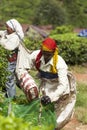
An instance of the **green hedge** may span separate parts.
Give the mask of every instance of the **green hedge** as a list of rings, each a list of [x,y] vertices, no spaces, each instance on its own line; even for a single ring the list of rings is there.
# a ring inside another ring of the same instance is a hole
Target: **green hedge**
[[[6,50],[4,49],[0,46],[0,89],[1,87],[4,88],[5,87],[6,75],[8,74],[6,69],[7,67],[7,61],[6,54]]]
[[[78,64],[82,64],[87,62],[87,38],[79,37],[78,38],[77,34],[73,33],[66,33],[64,34],[60,34],[52,35],[51,37],[55,39],[57,42],[59,50],[59,54],[63,57],[68,64],[73,65]]]

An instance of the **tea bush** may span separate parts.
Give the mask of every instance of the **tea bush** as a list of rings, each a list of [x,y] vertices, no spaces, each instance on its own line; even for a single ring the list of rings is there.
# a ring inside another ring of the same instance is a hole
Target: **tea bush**
[[[73,30],[73,27],[69,26],[60,26],[62,27],[57,27],[56,29],[51,32],[50,37],[51,37],[56,40],[56,41],[58,45],[59,51],[59,55],[61,55],[65,60],[67,64],[73,65],[87,63],[87,38],[85,37],[79,37],[77,33],[75,33],[71,30]]]
[[[7,69],[7,61],[6,54],[6,50],[4,49],[0,46],[0,88],[4,88],[5,86],[5,84],[7,72],[6,67]]]

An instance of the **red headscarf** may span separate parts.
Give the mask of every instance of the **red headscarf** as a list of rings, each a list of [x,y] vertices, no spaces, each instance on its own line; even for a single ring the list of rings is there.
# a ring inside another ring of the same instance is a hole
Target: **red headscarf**
[[[46,38],[42,43],[42,50],[47,51],[54,51],[56,49],[57,45],[55,41],[56,40],[54,40],[51,38]]]

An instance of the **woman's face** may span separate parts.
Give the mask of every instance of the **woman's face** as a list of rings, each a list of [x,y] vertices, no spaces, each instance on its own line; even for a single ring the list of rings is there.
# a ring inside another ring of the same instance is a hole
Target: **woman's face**
[[[54,53],[54,52],[42,51],[42,55],[44,56],[45,63],[46,63],[53,57]]]
[[[14,31],[13,29],[12,31],[12,27],[11,29],[6,23],[6,26],[8,34],[12,34]]]

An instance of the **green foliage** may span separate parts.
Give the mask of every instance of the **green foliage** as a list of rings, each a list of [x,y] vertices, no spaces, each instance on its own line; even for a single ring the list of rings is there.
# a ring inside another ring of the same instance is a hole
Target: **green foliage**
[[[66,14],[64,8],[61,7],[58,1],[54,0],[47,0],[49,1],[45,0],[43,1],[41,1],[36,11],[36,12],[33,23],[37,25],[41,24],[44,25],[49,24],[47,23],[54,25],[54,26],[57,25],[61,25],[66,23]]]
[[[0,3],[0,22],[4,23],[4,22],[8,20],[8,19],[15,18],[21,22],[21,23],[36,24],[52,24],[53,26],[58,25],[70,24],[74,25],[76,27],[86,27],[87,23],[87,1],[85,0],[61,0],[43,0],[45,1],[39,0],[25,0],[27,1],[20,0],[14,1],[16,0],[1,0]]]
[[[58,34],[71,33],[73,30],[73,26],[69,25],[65,26],[65,25],[61,26],[57,26],[54,30],[51,31],[50,35]]]
[[[31,123],[27,122],[26,122],[23,120],[19,118],[16,118],[13,114],[10,116],[6,117],[0,116],[0,129],[3,130],[53,130],[53,127],[51,126],[47,127],[49,126],[42,126],[44,125],[40,126],[32,126]]]
[[[6,54],[6,50],[4,49],[0,46],[0,88],[4,88],[5,87],[6,75],[8,74],[6,69],[7,67],[7,61]]]
[[[54,32],[54,34],[52,31],[52,34],[49,36],[51,37],[57,41],[58,46],[59,50],[59,54],[65,59],[66,63],[72,65],[86,63],[87,61],[87,38],[85,38],[77,36],[77,34],[72,32],[70,33],[64,33],[64,32],[67,32],[65,31],[63,32],[64,34],[60,34],[56,33],[55,32],[58,32],[54,30]],[[61,28],[60,26],[60,30],[62,30]]]
[[[23,122],[25,121],[19,118],[16,118],[12,113],[11,116],[6,117],[0,116],[0,129],[2,130],[6,130],[4,129],[9,130],[23,130],[21,129],[25,130],[29,130],[30,124],[25,122]]]
[[[37,2],[34,0],[30,1],[32,0],[25,0],[27,1],[20,0],[14,1],[16,0],[7,0],[9,1],[5,0],[1,0],[0,5],[0,12],[1,16],[0,14],[0,20],[1,22],[6,21],[9,19],[14,18],[15,18],[21,22],[22,23],[26,23],[31,24],[32,22],[32,18],[34,17],[35,9],[37,8],[37,4],[38,5],[40,0],[37,0]]]
[[[33,39],[34,40],[27,38],[29,37],[25,37],[24,42],[26,47],[30,50],[36,50],[40,49],[41,43],[41,41]]]
[[[68,1],[70,0],[64,0],[63,4],[64,2],[64,8],[65,6],[67,13],[68,11],[68,21],[69,19],[68,23],[71,24],[76,27],[86,27],[87,19],[87,12],[85,13],[84,11],[86,7],[87,9],[87,7],[84,6],[87,5],[87,2],[84,0],[83,1],[79,0],[74,0]]]
[[[46,107],[40,106],[40,100],[35,100],[29,103],[30,102],[26,103],[25,102],[21,104],[17,103],[19,102],[17,99],[14,103],[14,100],[9,98],[10,99],[5,99],[0,105],[1,108],[2,106],[2,113],[1,111],[2,116],[0,116],[0,120],[1,118],[2,120],[0,123],[0,128],[3,128],[0,130],[5,130],[3,129],[9,130],[13,128],[13,130],[19,130],[25,128],[24,130],[53,130],[55,128],[56,122],[56,117],[54,113],[54,108],[53,104],[49,104],[51,105]],[[9,100],[10,101],[12,108],[11,106],[11,110],[10,115],[7,116],[9,104]],[[39,121],[39,112],[41,108],[41,116]],[[20,96],[19,99],[20,100]],[[50,110],[49,108],[50,106]]]

